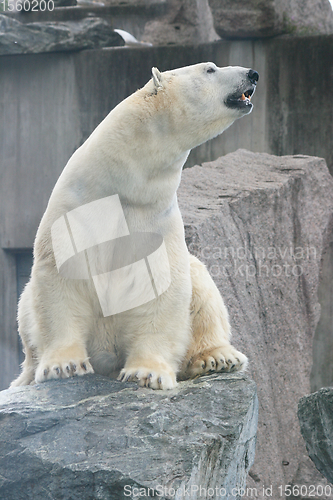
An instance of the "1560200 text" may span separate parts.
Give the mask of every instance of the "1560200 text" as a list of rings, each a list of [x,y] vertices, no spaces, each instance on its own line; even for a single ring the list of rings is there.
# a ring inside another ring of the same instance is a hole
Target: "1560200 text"
[[[53,0],[15,0],[17,1],[11,0],[1,0],[2,8],[3,11],[16,12],[24,11],[28,12],[47,11],[53,11],[55,7]]]

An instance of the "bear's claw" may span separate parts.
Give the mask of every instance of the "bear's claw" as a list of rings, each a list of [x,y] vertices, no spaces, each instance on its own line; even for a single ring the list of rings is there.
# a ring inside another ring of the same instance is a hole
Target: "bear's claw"
[[[90,373],[95,373],[89,361],[87,360],[76,360],[74,361],[68,361],[64,362],[60,361],[56,362],[45,362],[40,364],[36,371],[35,380],[36,383],[40,383],[52,379],[59,379],[72,377],[77,375],[80,376]]]
[[[159,373],[156,371],[142,367],[143,368],[127,369],[122,369],[117,379],[122,382],[137,382],[140,387],[145,387],[153,389],[171,389],[177,386],[176,378],[174,373],[169,373],[165,371]]]
[[[228,345],[211,349],[199,354],[192,359],[189,364],[186,371],[188,376],[191,378],[200,375],[211,372],[226,372],[243,371],[246,369],[248,361],[246,356],[239,352],[232,345]]]

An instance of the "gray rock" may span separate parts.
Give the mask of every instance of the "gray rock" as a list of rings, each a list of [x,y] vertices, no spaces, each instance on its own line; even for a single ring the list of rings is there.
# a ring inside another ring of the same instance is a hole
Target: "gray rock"
[[[234,37],[261,37],[278,35],[284,33],[282,18],[276,12],[274,0],[208,0],[212,13],[216,32],[223,38]]]
[[[233,332],[233,344],[250,358],[250,374],[257,383],[260,406],[256,459],[247,485],[258,490],[258,498],[262,498],[262,485],[273,485],[274,498],[280,498],[278,487],[285,484],[309,484],[306,478],[315,477],[317,485],[324,481],[309,459],[299,428],[297,416],[297,405],[300,397],[310,393],[310,373],[312,365],[312,341],[320,313],[317,293],[322,257],[332,235],[333,211],[333,182],[324,160],[307,156],[279,157],[240,150],[215,161],[186,169],[178,192],[178,198],[184,221],[189,249],[206,264],[228,306]]]
[[[214,494],[213,498],[241,498],[237,495],[229,495],[232,488],[244,488],[247,472],[253,461],[257,420],[257,401],[255,383],[242,375],[219,374],[181,383],[173,391],[155,391],[93,375],[3,391],[0,396],[0,500],[84,500],[88,499],[117,500],[134,497],[134,488],[142,488],[148,498],[163,490],[164,494],[157,497],[166,500],[204,498],[195,491],[196,486],[221,490],[221,494]],[[174,498],[172,488],[178,491],[178,496]],[[185,487],[190,493],[183,495]]]
[[[320,472],[333,484],[333,388],[322,388],[322,389],[308,396],[305,396],[300,399],[298,407],[298,416],[301,428],[301,432],[306,443],[307,449],[311,458]]]
[[[313,364],[311,375],[311,392],[314,392],[323,387],[333,386],[333,359],[332,355],[333,351],[333,237],[328,250],[323,257],[321,279],[318,291],[318,296],[321,306],[321,316],[316,331],[314,339]]]
[[[147,21],[142,39],[155,45],[182,44],[196,44],[214,41],[220,37],[225,38],[269,37],[284,34],[324,34],[333,33],[333,13],[329,0],[167,0],[167,14],[158,19]]]
[[[333,33],[333,14],[332,7],[329,0],[275,0],[276,8],[282,18],[284,26],[287,32],[304,35],[325,34]]]
[[[152,43],[153,45],[188,44],[198,44],[211,42],[220,39],[216,33],[214,28],[212,15],[208,4],[208,0],[167,0],[167,14],[156,20],[149,21],[145,24],[144,33],[142,37],[143,41]]]
[[[284,33],[301,34],[311,34],[320,33],[325,34],[333,32],[333,15],[331,6],[328,0],[209,0],[209,4],[212,12],[216,32],[222,37],[259,37],[272,36]]]
[[[124,45],[123,39],[116,33],[111,28],[107,21],[97,18],[87,18],[81,21],[75,22],[70,21],[59,23],[48,22],[23,24],[16,20],[4,15],[0,15],[0,55],[9,54],[35,53],[44,52],[67,51],[98,48],[112,46],[119,46]]]

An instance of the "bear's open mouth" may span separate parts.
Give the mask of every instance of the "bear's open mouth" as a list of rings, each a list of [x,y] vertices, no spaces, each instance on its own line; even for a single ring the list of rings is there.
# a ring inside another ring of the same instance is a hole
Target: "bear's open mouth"
[[[228,107],[237,109],[241,109],[245,108],[250,109],[254,106],[251,102],[251,98],[254,93],[255,89],[255,86],[252,86],[243,92],[239,91],[230,95],[226,100],[225,102]]]

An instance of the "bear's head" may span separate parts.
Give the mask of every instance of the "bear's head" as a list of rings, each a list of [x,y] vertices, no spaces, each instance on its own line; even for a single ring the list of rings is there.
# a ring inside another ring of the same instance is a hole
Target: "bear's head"
[[[160,72],[156,67],[152,69],[152,79],[149,84],[154,87],[154,95],[161,95],[161,102],[165,112],[167,108],[172,116],[174,123],[177,124],[178,134],[182,131],[193,140],[189,149],[198,145],[220,134],[237,119],[251,112],[253,108],[251,98],[255,90],[259,76],[257,72],[247,68],[232,66],[220,68],[213,63],[207,62],[164,72]]]

